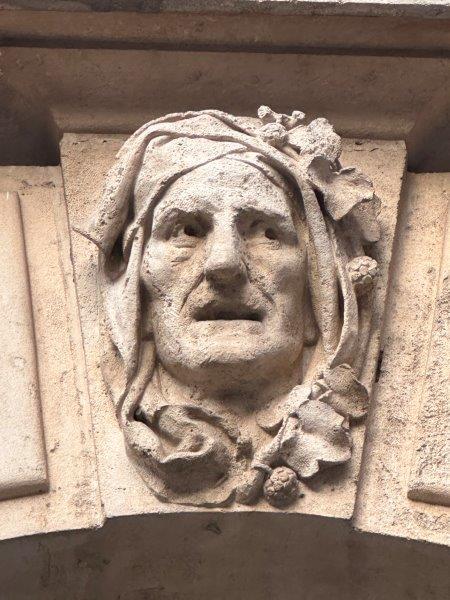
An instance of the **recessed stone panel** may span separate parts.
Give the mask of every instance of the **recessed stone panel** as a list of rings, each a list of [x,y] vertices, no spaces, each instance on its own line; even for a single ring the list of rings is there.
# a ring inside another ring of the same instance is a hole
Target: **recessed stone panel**
[[[448,438],[448,387],[445,382],[448,365],[445,358],[446,346],[445,297],[442,255],[447,227],[449,174],[414,174],[408,173],[391,269],[391,284],[386,309],[386,318],[381,346],[383,354],[367,425],[366,441],[355,512],[354,523],[359,530],[448,544],[450,527],[450,509],[444,505],[446,490],[446,470],[445,455]],[[422,487],[411,495],[411,483],[414,487],[419,480]]]
[[[429,343],[429,352],[422,393],[422,404],[417,424],[417,436],[412,461],[412,468],[408,494],[409,498],[434,504],[450,505],[450,213],[448,213],[446,229],[442,252],[442,260],[439,271],[433,321]]]
[[[19,195],[14,192],[0,193],[0,278],[2,282],[0,297],[0,342],[2,350],[2,359],[0,363],[0,391],[1,401],[0,436],[0,499],[41,492],[47,489],[48,480],[37,368],[35,338],[26,252]]]
[[[0,328],[7,335],[7,344],[18,346],[17,350],[23,353],[30,347],[28,336],[17,337],[13,329],[26,318],[34,323],[37,372],[42,419],[27,409],[26,401],[30,398],[22,394],[2,398],[3,405],[6,399],[17,420],[2,420],[0,426],[2,433],[1,450],[8,454],[10,460],[2,463],[2,470],[19,458],[24,471],[36,462],[35,447],[29,457],[28,467],[21,450],[19,433],[29,437],[34,425],[41,441],[44,434],[46,450],[43,460],[47,463],[48,482],[38,488],[42,493],[4,498],[0,503],[0,539],[6,539],[58,531],[90,528],[101,524],[103,519],[97,492],[97,478],[82,346],[79,340],[79,325],[75,292],[71,276],[70,250],[64,199],[61,193],[61,170],[57,167],[0,167],[0,189],[16,190],[20,198],[24,236],[26,243],[28,281],[32,299],[32,316],[21,306],[20,319],[3,319]],[[10,237],[9,252],[13,247],[13,226],[1,233]],[[23,391],[22,381],[16,376],[11,390]],[[11,302],[11,315],[21,299],[17,292]],[[1,243],[2,256],[7,256],[8,244]],[[14,256],[13,268],[17,269],[21,262]],[[2,262],[0,268],[4,274],[8,263]],[[17,440],[14,449],[5,442]],[[2,370],[8,363],[2,361]],[[3,215],[3,223],[8,223]]]

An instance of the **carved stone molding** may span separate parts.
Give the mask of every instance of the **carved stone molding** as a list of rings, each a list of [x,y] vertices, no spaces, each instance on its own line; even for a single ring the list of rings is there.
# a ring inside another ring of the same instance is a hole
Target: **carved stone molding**
[[[15,208],[11,200],[6,204],[6,193],[2,197],[1,246],[2,301],[10,300],[1,322],[3,359],[0,371],[2,378],[2,422],[0,426],[2,459],[1,474],[11,472],[17,467],[17,485],[22,487],[21,477],[40,474],[33,466],[47,465],[43,486],[36,483],[32,494],[23,492],[5,495],[0,503],[0,539],[36,537],[52,532],[71,531],[96,527],[103,522],[97,483],[96,465],[82,345],[80,340],[78,310],[73,282],[66,212],[60,167],[4,166],[0,168],[0,190],[16,190],[12,199],[20,197],[21,229],[16,228],[16,223],[6,209]],[[28,359],[27,352],[33,352],[28,367],[37,362],[37,374],[25,368],[11,374],[7,352],[14,349],[14,356]],[[30,383],[39,381],[39,397],[29,395],[25,385],[24,375],[29,378]],[[21,230],[26,243],[26,270],[20,271],[23,264],[20,259],[23,240],[16,235]],[[31,305],[23,300],[25,291],[32,296]],[[34,327],[34,340],[31,346],[31,332]],[[9,274],[15,274],[11,281],[6,280]],[[45,449],[42,439],[45,433]]]
[[[36,352],[27,260],[24,237],[20,199],[17,193],[0,193],[0,278],[2,282],[0,297],[0,339],[2,351],[0,366],[1,415],[0,422],[0,499],[31,494],[46,490],[48,483],[47,470],[36,359]]]
[[[422,393],[422,404],[417,425],[417,435],[414,451],[408,494],[410,499],[437,504],[450,505],[450,305],[450,210],[448,210],[446,230],[442,250],[442,260],[439,271],[433,321],[429,342],[429,352]]]
[[[444,293],[445,273],[445,234],[448,227],[449,173],[414,174],[408,173],[404,187],[403,205],[398,226],[382,342],[383,358],[380,364],[379,376],[367,425],[366,441],[353,521],[358,530],[448,545],[450,526],[450,508],[443,505],[446,476],[445,456],[448,439],[448,385],[445,381],[448,364],[445,333],[446,326]],[[421,483],[420,495],[411,494],[411,484]]]

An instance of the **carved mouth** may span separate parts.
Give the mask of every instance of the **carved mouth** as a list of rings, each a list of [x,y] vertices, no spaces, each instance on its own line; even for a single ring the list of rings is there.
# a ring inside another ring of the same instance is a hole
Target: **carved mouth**
[[[227,306],[216,303],[211,303],[197,310],[194,314],[194,319],[199,322],[210,321],[245,321],[262,322],[263,318],[263,314],[262,311],[242,305],[231,306],[227,304]]]

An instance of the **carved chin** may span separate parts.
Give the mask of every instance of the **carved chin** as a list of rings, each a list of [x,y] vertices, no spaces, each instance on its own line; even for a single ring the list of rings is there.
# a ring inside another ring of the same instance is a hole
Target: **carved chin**
[[[198,384],[207,379],[208,385],[217,384],[219,388],[224,384],[232,385],[232,381],[251,382],[273,376],[277,378],[284,372],[287,365],[292,365],[292,357],[300,357],[302,349],[301,336],[273,336],[259,323],[234,325],[229,323],[224,328],[217,324],[205,327],[201,335],[186,336],[177,340],[177,344],[165,344],[157,349],[158,358],[164,367],[173,373],[185,372],[189,379],[193,377]]]
[[[235,320],[217,319],[219,320],[204,321],[198,322],[193,325],[193,336],[206,337],[211,337],[215,339],[217,344],[222,345],[235,342],[242,345],[243,341],[242,336],[244,335],[261,336],[264,332],[265,328],[263,323],[257,320],[244,319],[240,320]]]

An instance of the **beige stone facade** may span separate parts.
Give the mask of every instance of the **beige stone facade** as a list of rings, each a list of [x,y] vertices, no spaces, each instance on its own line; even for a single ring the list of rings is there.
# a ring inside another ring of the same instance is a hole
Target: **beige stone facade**
[[[1,343],[0,599],[104,599],[444,600],[450,596],[450,446],[449,299],[450,211],[449,85],[450,7],[449,2],[312,2],[305,1],[149,2],[5,2],[0,6],[0,205]]]

